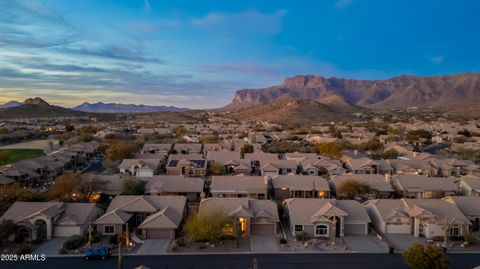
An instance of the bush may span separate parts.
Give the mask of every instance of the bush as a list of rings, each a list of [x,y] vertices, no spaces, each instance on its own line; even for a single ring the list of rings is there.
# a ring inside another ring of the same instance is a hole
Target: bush
[[[32,248],[28,245],[21,245],[17,247],[15,252],[17,255],[21,255],[28,254],[32,251]]]
[[[112,245],[114,245],[118,244],[118,236],[116,235],[109,235],[108,238],[108,242]]]
[[[17,229],[17,225],[11,220],[3,220],[0,224],[0,240],[2,240],[7,239],[10,235],[15,233]]]
[[[180,247],[185,247],[187,244],[186,240],[182,237],[183,238],[180,238],[176,240],[176,244]]]
[[[15,236],[14,242],[17,244],[23,243],[25,238],[23,237],[24,236],[19,234]]]
[[[279,244],[285,245],[283,244],[287,244],[287,240],[285,238],[281,238],[279,242],[281,243]]]
[[[62,248],[59,250],[59,254],[68,254],[68,250],[64,249],[66,248]]]
[[[64,242],[63,247],[64,248],[67,250],[71,250],[76,249],[83,245],[86,241],[87,240],[85,236],[81,235],[73,235]]]

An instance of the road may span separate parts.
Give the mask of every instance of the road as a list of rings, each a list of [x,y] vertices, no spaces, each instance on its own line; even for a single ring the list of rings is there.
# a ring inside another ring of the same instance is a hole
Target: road
[[[374,269],[386,268],[391,269],[409,269],[404,263],[401,255],[397,254],[390,255],[388,254],[285,254],[281,255],[277,254],[231,254],[223,255],[220,254],[216,255],[174,255],[152,256],[143,256],[137,255],[124,257],[124,269],[132,269],[137,266],[144,265],[154,269],[244,269],[253,268],[253,263],[254,257],[257,261],[258,269],[285,269],[289,268],[310,269],[328,268],[343,269],[361,269],[363,268]],[[11,269],[45,268],[52,269],[81,269],[85,268],[92,269],[104,269],[117,268],[117,258],[115,257],[105,261],[85,261],[80,257],[60,257],[58,258],[47,258],[47,260],[42,262],[0,262],[0,268]],[[450,254],[449,259],[451,264],[450,268],[461,269],[470,269],[480,264],[480,254]]]

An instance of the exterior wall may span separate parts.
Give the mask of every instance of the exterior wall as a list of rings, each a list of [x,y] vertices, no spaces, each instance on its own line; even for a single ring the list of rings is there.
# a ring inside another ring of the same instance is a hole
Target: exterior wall
[[[282,200],[286,199],[291,198],[290,195],[290,191],[289,189],[283,190],[280,188],[276,188],[274,189],[275,197],[278,199]]]
[[[410,234],[411,232],[411,225],[409,224],[387,224],[385,233],[392,234]]]
[[[251,226],[251,234],[254,235],[272,235],[272,236],[276,235],[276,224],[274,223],[252,223]]]
[[[383,220],[377,208],[373,205],[366,205],[366,210],[368,214],[372,221],[373,226],[383,233],[386,233],[386,224]]]
[[[153,171],[139,171],[137,174],[138,177],[142,177],[146,178],[149,177],[153,177],[154,174]]]
[[[115,225],[112,226],[115,226],[115,233],[113,234],[122,235],[124,231],[123,226],[124,225],[119,224]],[[104,226],[110,226],[107,224],[98,224],[96,229],[98,233],[105,235],[111,235],[109,234],[104,233]]]

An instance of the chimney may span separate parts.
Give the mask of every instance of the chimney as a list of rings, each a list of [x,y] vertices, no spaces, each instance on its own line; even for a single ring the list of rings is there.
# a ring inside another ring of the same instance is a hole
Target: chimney
[[[387,173],[383,176],[385,177],[385,181],[389,183],[391,179],[390,177],[391,177],[389,173]]]

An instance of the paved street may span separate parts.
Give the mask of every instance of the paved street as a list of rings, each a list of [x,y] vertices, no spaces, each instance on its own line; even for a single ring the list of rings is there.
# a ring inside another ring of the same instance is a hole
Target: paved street
[[[253,259],[256,259],[259,269],[288,269],[292,268],[305,269],[331,268],[340,269],[382,269],[386,268],[393,269],[409,269],[404,263],[400,254],[308,254],[230,254],[226,255],[174,255],[152,256],[125,256],[123,269],[131,269],[140,265],[144,265],[154,269],[243,269],[252,268]],[[116,257],[114,257],[109,260],[86,261],[79,257],[62,257],[60,258],[48,258],[43,262],[4,262],[0,263],[0,268],[11,269],[46,268],[51,269],[82,269],[86,268],[91,269],[98,269],[117,268]],[[449,259],[451,263],[451,268],[460,269],[470,269],[480,264],[480,258],[478,254],[450,254]]]
[[[62,247],[63,243],[65,242],[67,238],[54,238],[52,239],[47,241],[41,245],[36,249],[33,252],[33,254],[39,254],[54,255],[58,255],[59,251]]]
[[[259,236],[255,235],[254,237],[253,234],[250,238],[250,249],[252,253],[278,253],[279,251],[278,245],[277,242],[278,238],[271,236]]]
[[[354,236],[347,236],[343,237],[344,242],[345,241],[352,251],[359,251],[382,253],[387,253],[389,249],[387,244],[384,242],[370,235],[356,235]]]
[[[166,251],[171,241],[172,240],[166,239],[147,239],[149,240],[145,240],[141,247],[140,247],[136,253],[138,255],[158,255],[166,253]]]

